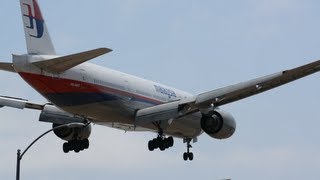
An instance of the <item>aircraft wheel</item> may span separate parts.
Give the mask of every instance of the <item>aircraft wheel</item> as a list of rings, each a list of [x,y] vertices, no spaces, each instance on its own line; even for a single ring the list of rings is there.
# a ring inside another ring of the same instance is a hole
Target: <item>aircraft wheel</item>
[[[154,143],[155,145],[154,140],[153,142],[152,140],[148,142],[148,147],[149,151],[153,151],[155,148]]]
[[[169,136],[171,137],[165,138],[161,136],[157,136],[159,137],[153,139],[148,142],[148,147],[149,151],[152,151],[158,148],[162,151],[164,151],[164,150],[169,148],[173,146],[174,142],[174,141],[173,137]]]
[[[69,143],[67,142],[66,141],[63,145],[63,151],[64,153],[68,153],[70,150]]]
[[[84,141],[79,141],[78,143],[78,147],[80,151],[84,150],[85,148],[85,146]]]
[[[82,146],[81,141],[74,141],[73,146],[74,152],[76,152],[77,153],[81,151],[81,144]]]
[[[189,160],[192,161],[194,157],[193,153],[189,153],[188,156]]]
[[[84,149],[88,149],[89,148],[89,144],[90,144],[88,139],[84,139],[83,141]]]
[[[167,138],[168,144],[169,142],[169,147],[172,147],[174,144],[174,140],[172,136],[171,136]]]
[[[162,143],[164,143],[165,147],[165,149],[168,149],[170,147],[170,143],[168,139],[166,139],[168,138],[164,139]]]
[[[166,141],[163,140],[159,142],[159,148],[162,152],[163,151],[166,149]]]
[[[188,153],[185,152],[183,155],[184,162],[185,161],[189,160],[188,159]]]

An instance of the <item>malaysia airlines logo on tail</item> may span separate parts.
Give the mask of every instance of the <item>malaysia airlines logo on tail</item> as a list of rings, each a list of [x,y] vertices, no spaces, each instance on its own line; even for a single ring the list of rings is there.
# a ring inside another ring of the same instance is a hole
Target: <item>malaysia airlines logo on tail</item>
[[[36,38],[40,38],[43,36],[44,30],[44,21],[42,17],[42,15],[40,9],[36,0],[32,0],[32,5],[24,3],[22,4],[27,7],[27,14],[23,14],[23,16],[29,18],[29,25],[26,25],[26,28],[34,30],[36,30],[36,34],[28,34],[32,37]],[[32,10],[32,6],[33,8],[33,13]]]

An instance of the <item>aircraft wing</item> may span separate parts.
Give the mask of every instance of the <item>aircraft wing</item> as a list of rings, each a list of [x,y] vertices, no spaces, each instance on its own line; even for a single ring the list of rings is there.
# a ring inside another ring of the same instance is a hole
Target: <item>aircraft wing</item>
[[[40,110],[41,112],[39,117],[39,121],[57,124],[61,124],[78,123],[85,123],[87,119],[82,117],[77,116],[64,111],[49,103],[43,104],[34,103],[29,101],[25,99],[12,97],[4,96],[0,96],[0,108],[5,107],[5,106],[19,109],[23,109],[28,108],[26,109]]]
[[[312,63],[308,64],[289,70],[287,70],[267,76],[259,78],[245,82],[211,91],[198,95],[195,104],[199,106],[206,106],[212,104],[216,106],[220,106],[226,104],[246,98],[251,96],[271,89],[285,84],[304,77],[312,74],[320,70],[320,60]]]
[[[29,101],[25,99],[12,97],[4,96],[0,96],[0,107],[2,107],[6,106],[19,109],[23,109],[25,108],[37,110],[43,110],[45,105],[29,102]]]
[[[136,114],[136,124],[140,124],[158,121],[174,119],[181,117],[200,111],[208,109],[213,107],[213,108],[230,103],[255,95],[271,89],[277,87],[320,71],[320,60],[313,62],[293,69],[287,70],[251,80],[233,85],[206,92],[195,96],[191,98],[173,102],[171,102],[148,108],[139,110]]]

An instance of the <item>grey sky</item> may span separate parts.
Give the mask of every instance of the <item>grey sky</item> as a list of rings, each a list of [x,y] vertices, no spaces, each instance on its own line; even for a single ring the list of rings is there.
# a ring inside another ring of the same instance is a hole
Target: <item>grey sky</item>
[[[159,1],[141,0],[98,0],[90,1],[68,0],[49,1],[39,0],[45,18],[57,51],[61,54],[68,54],[100,47],[111,47],[113,52],[93,61],[97,64],[156,81],[188,91],[194,94],[294,67],[319,59],[320,36],[319,13],[320,2],[313,0],[260,0],[226,1],[212,0],[194,1],[178,0],[174,1],[164,0]],[[129,133],[95,125],[93,129],[90,149],[81,153],[64,154],[61,147],[63,142],[52,134],[45,137],[28,152],[22,161],[22,179],[29,179],[126,179],[194,179],[198,178],[213,179],[231,178],[236,179],[319,179],[320,155],[320,123],[319,80],[320,75],[316,74],[268,92],[222,107],[233,114],[237,121],[238,126],[235,135],[229,139],[221,141],[213,139],[203,133],[198,142],[192,146],[196,159],[192,162],[183,162],[182,155],[186,148],[180,139],[175,139],[175,146],[167,151],[148,152],[146,143],[156,135],[150,133]],[[15,175],[15,156],[17,148],[24,148],[38,135],[50,128],[49,124],[38,122],[39,112],[2,108],[0,112],[1,116],[0,137],[0,179],[13,179]],[[0,10],[1,23],[0,60],[10,62],[12,53],[26,53],[25,43],[18,0],[2,3]],[[21,97],[38,102],[46,101],[15,74],[0,71],[0,94]]]

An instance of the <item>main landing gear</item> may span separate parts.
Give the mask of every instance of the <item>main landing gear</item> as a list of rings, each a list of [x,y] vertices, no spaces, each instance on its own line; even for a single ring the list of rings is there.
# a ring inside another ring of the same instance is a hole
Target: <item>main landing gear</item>
[[[157,125],[156,123],[154,124],[158,129],[158,136],[152,140],[151,139],[148,143],[148,147],[149,151],[152,151],[158,148],[162,151],[171,147],[174,145],[174,140],[172,136],[168,136],[170,137],[166,138],[163,132],[163,130],[159,123]],[[192,148],[191,143],[191,141],[196,142],[197,140],[197,138],[187,138],[187,137],[183,139],[184,144],[185,143],[187,143],[187,153],[186,151],[183,155],[183,159],[186,161],[188,160],[192,161],[194,158],[194,156],[192,152],[190,152],[190,148]]]
[[[184,141],[185,142],[187,143],[187,152],[183,153],[183,157],[184,161],[187,161],[189,159],[191,161],[193,160],[194,156],[192,152],[190,152],[190,148],[192,148],[191,144],[190,144],[192,139],[190,138],[185,138]]]
[[[148,143],[148,147],[149,151],[152,151],[158,148],[162,151],[171,147],[174,145],[174,140],[172,136],[171,136],[167,138],[165,136],[161,130],[158,134],[158,137],[154,139],[149,141]]]
[[[89,147],[89,140],[87,139],[83,139],[85,140],[72,140],[68,142],[65,142],[63,145],[63,149],[64,153],[68,153],[69,151],[73,151],[77,153],[85,149],[88,149]]]

